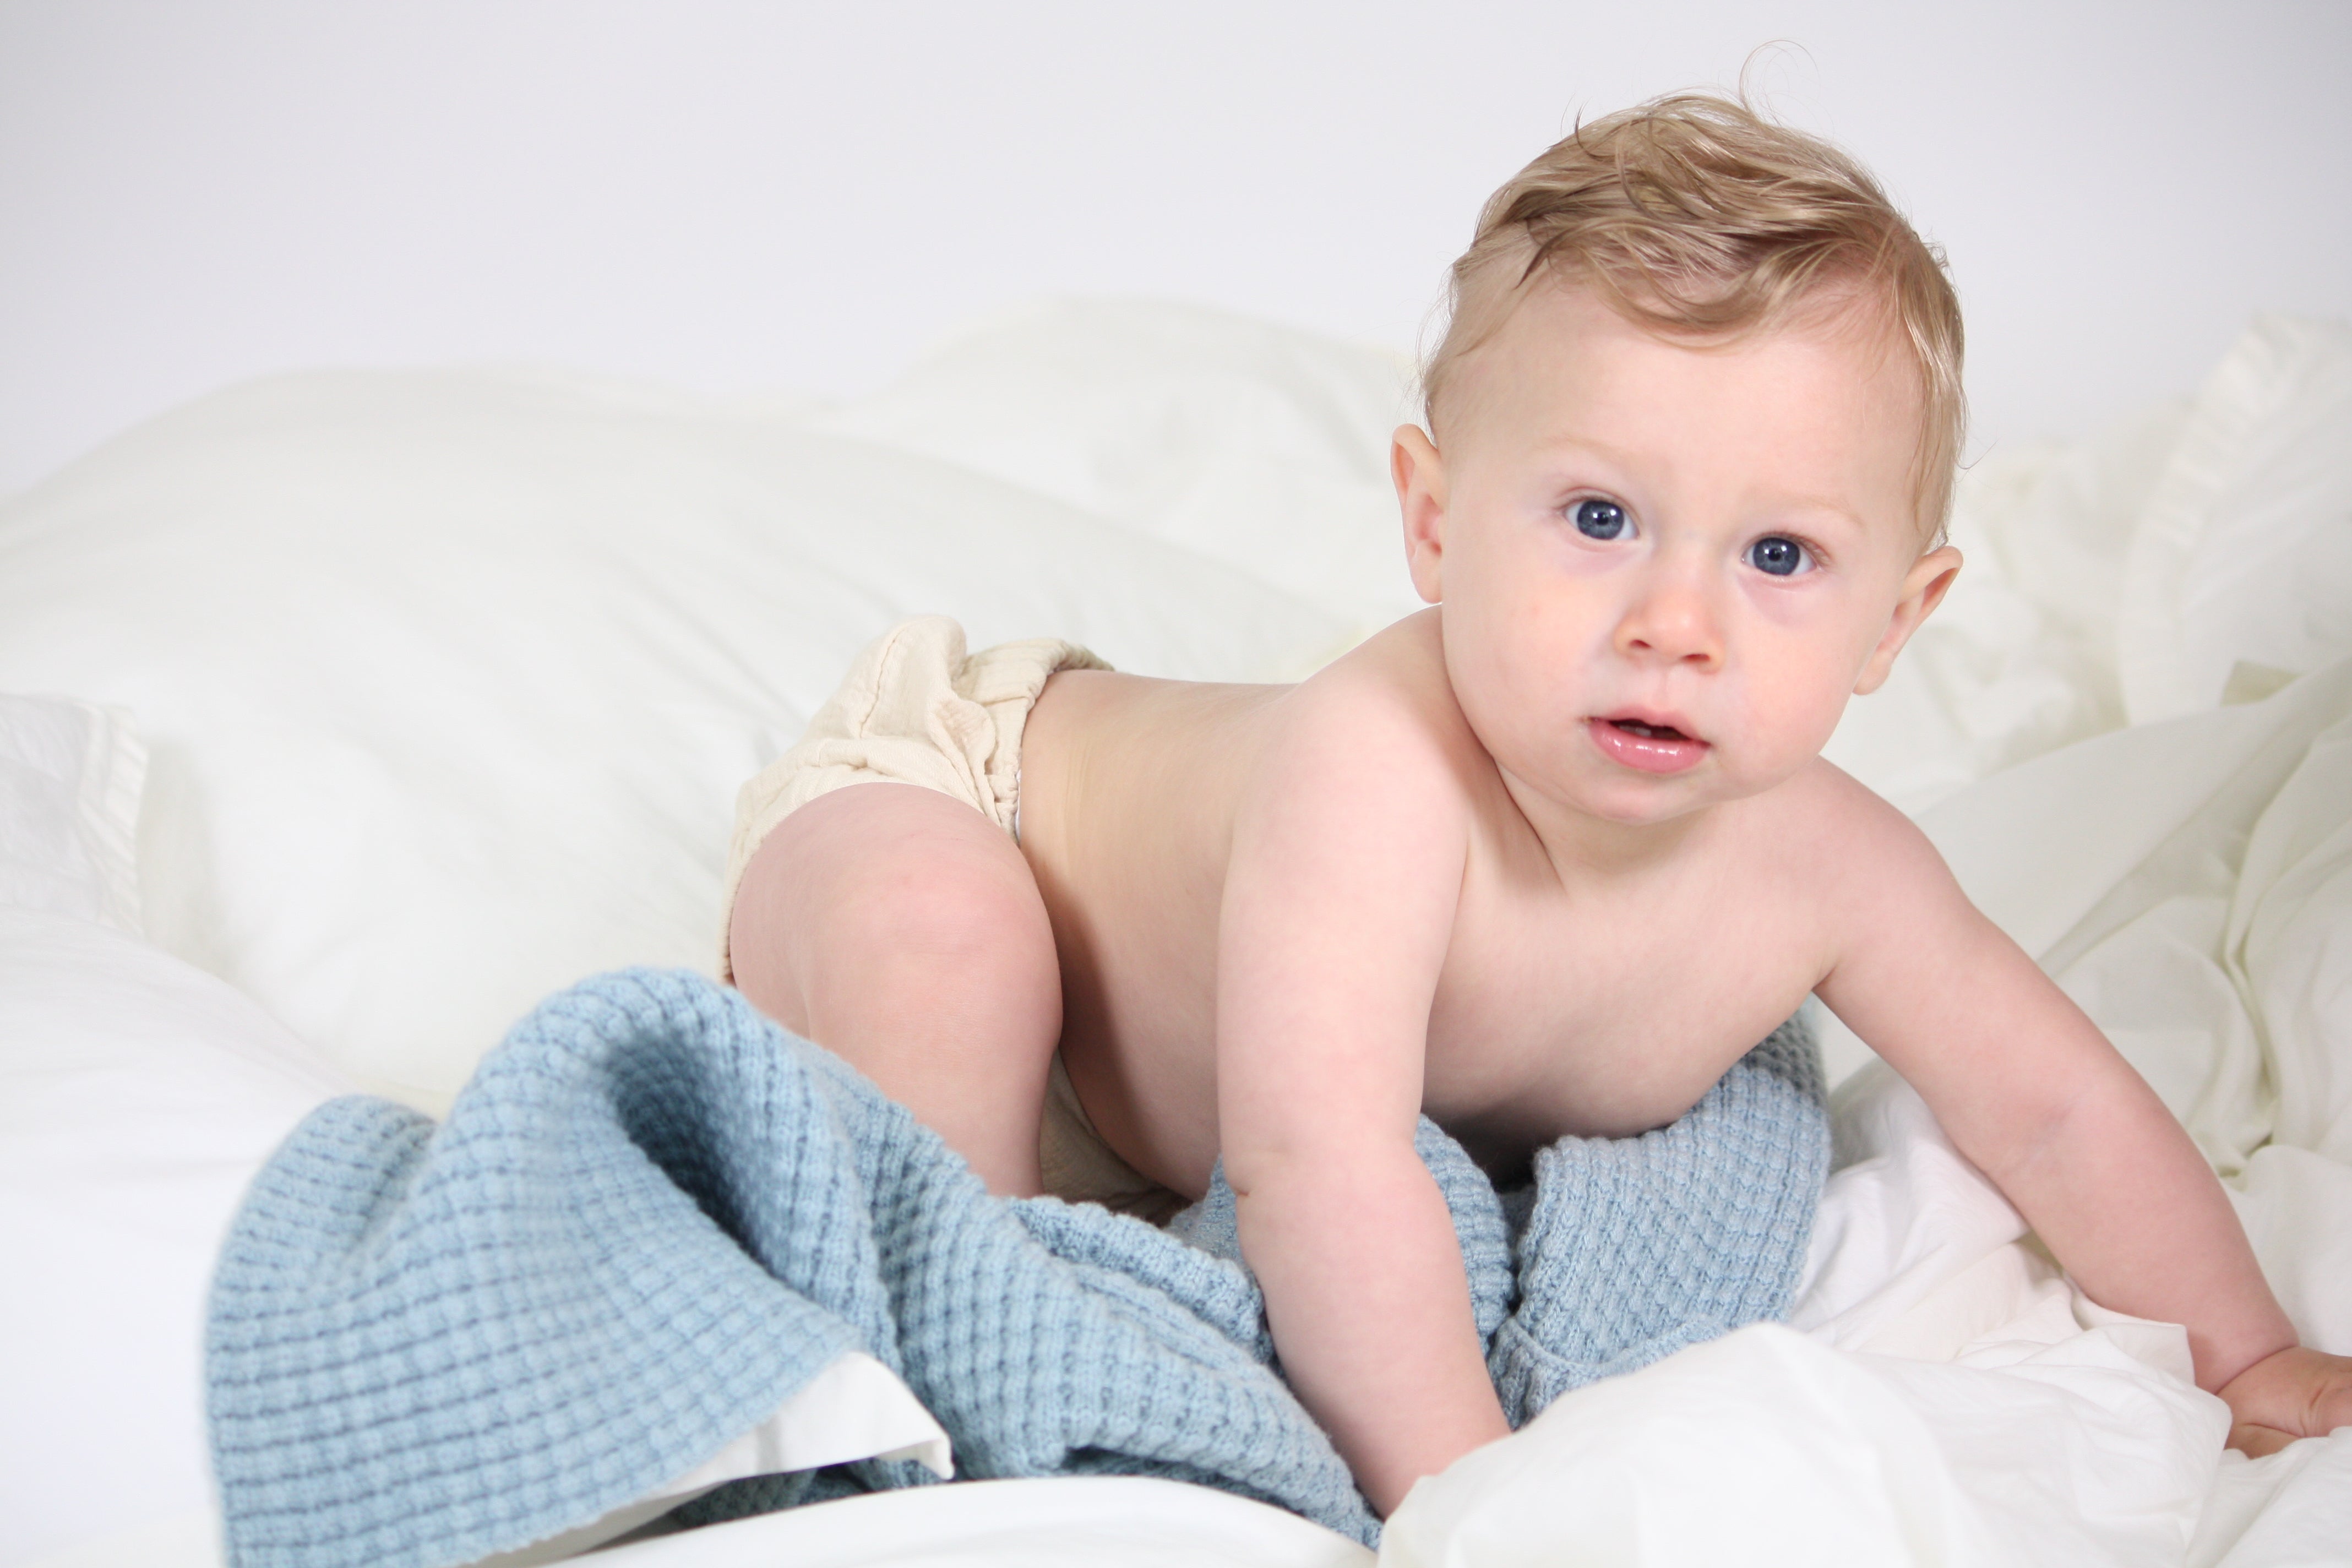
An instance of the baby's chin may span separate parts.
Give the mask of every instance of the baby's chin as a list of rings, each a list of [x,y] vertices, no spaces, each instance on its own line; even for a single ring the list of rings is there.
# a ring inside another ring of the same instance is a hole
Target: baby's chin
[[[1630,770],[1598,770],[1580,759],[1577,766],[1561,766],[1558,759],[1528,759],[1515,767],[1511,760],[1498,755],[1495,761],[1525,811],[1532,795],[1559,814],[1629,828],[1664,824],[1706,808],[1715,801],[1718,793],[1685,774],[1661,778],[1654,775],[1624,776]]]
[[[1564,808],[1614,826],[1633,828],[1679,822],[1734,797],[1703,781],[1684,775],[1666,781],[1647,781],[1629,784],[1613,781],[1598,788],[1589,786],[1554,797]]]
[[[1577,759],[1574,765],[1506,770],[1514,779],[1567,812],[1628,828],[1675,824],[1715,807],[1763,795],[1801,772],[1812,758],[1799,758],[1790,765],[1762,770],[1738,764],[1749,759],[1726,759],[1713,747],[1697,764],[1672,773],[1653,772],[1608,760]]]

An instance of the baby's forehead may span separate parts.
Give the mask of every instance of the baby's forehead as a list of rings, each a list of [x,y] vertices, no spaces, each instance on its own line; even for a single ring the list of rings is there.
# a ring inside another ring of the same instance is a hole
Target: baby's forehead
[[[1823,289],[1796,302],[1780,317],[1714,333],[1670,328],[1639,316],[1591,284],[1538,277],[1523,286],[1478,342],[1462,354],[1447,385],[1444,408],[1432,407],[1433,434],[1462,439],[1483,428],[1538,423],[1563,405],[1619,405],[1669,396],[1712,374],[1729,374],[1742,360],[1776,343],[1793,342],[1821,352],[1810,356],[1859,397],[1881,404],[1892,396],[1915,428],[1924,424],[1926,411],[1917,394],[1913,353],[1886,302],[1857,288]],[[1661,378],[1625,374],[1633,361],[1675,366],[1677,375]]]

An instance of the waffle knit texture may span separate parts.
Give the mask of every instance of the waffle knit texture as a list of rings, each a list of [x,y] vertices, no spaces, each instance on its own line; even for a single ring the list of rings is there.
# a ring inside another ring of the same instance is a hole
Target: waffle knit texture
[[[1223,1182],[1165,1231],[1094,1205],[992,1197],[958,1155],[845,1063],[762,1018],[734,992],[685,972],[630,971],[595,978],[548,999],[488,1056],[442,1125],[390,1101],[352,1096],[313,1111],[259,1173],[224,1244],[206,1324],[209,1419],[230,1564],[431,1568],[523,1547],[647,1495],[770,1416],[839,1352],[862,1348],[899,1374],[950,1433],[961,1475],[974,1478],[1138,1473],[1208,1484],[1280,1505],[1368,1543],[1379,1529],[1335,1449],[1282,1382],[1255,1281],[1240,1263]],[[1569,1389],[1787,1310],[1801,1266],[1829,1154],[1817,1054],[1792,1022],[1748,1055],[1683,1120],[1636,1140],[1566,1140],[1538,1155],[1532,1188],[1501,1195],[1451,1139],[1424,1119],[1417,1144],[1452,1208],[1490,1365],[1514,1426]],[[872,1461],[723,1486],[685,1510],[703,1521],[932,1479],[912,1461]]]

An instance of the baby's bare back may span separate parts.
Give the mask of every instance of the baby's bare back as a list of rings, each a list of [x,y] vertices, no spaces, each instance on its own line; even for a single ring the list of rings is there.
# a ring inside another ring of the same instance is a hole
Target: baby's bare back
[[[1664,1124],[1685,1110],[1746,1050],[1795,1009],[1826,970],[1831,946],[1822,906],[1822,855],[1835,856],[1834,819],[1865,795],[1827,763],[1764,795],[1713,813],[1638,863],[1558,865],[1453,701],[1431,616],[1394,626],[1298,687],[1203,685],[1087,670],[1056,675],[1030,718],[1023,755],[1022,845],[1052,918],[1065,986],[1064,1057],[1076,1089],[1106,1140],[1139,1170],[1188,1194],[1202,1191],[1219,1150],[1215,1022],[1219,920],[1240,801],[1271,744],[1321,704],[1349,702],[1370,686],[1402,699],[1412,717],[1407,744],[1426,744],[1463,790],[1473,827],[1451,933],[1427,1020],[1422,1107],[1500,1175],[1561,1133],[1626,1135]],[[1340,782],[1399,765],[1393,733],[1328,773]]]

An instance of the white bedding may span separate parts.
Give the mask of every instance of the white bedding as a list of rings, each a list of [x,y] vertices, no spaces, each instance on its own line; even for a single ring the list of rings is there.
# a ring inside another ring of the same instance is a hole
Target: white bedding
[[[959,339],[887,395],[846,408],[711,408],[632,388],[457,372],[291,376],[215,396],[130,435],[0,510],[0,692],[62,693],[123,712],[150,749],[134,903],[105,906],[180,958],[185,1059],[126,1068],[123,994],[95,967],[80,1001],[53,954],[137,944],[55,907],[1,928],[0,1245],[34,1283],[0,1305],[0,1344],[60,1347],[46,1375],[13,1375],[0,1434],[0,1561],[196,1563],[210,1553],[192,1394],[201,1262],[247,1169],[315,1095],[352,1080],[436,1108],[505,1025],[541,992],[619,962],[708,964],[732,787],[789,740],[863,637],[902,612],[947,609],[983,638],[1059,632],[1145,672],[1237,680],[1292,678],[1407,607],[1381,447],[1403,403],[1398,359],[1192,311],[1097,303],[1036,309]],[[1856,704],[1831,755],[1923,818],[1973,893],[2108,1028],[2223,1170],[2280,1294],[2311,1343],[2352,1352],[2352,330],[2274,319],[2256,324],[2193,405],[2156,408],[2095,443],[1994,455],[1965,478],[1954,533],[1970,565],[1882,695]],[[2218,1453],[2221,1407],[2184,1383],[2179,1331],[2110,1319],[2071,1292],[1901,1086],[1837,1037],[1839,1159],[1797,1316],[1568,1398],[1523,1433],[1415,1489],[1383,1556],[1405,1563],[1824,1561],[2280,1564],[2340,1560],[2352,1533],[2352,1432],[2256,1462]],[[1366,1554],[1283,1514],[1170,1484],[1135,1481],[966,1486],[788,1514],[619,1548],[614,1563],[1363,1562]],[[278,1068],[205,1067],[226,1019],[283,1047]],[[83,1106],[83,1147],[44,1142],[36,1104]],[[179,1109],[219,1148],[157,1161]],[[87,1198],[116,1229],[69,1237],[56,1218]]]

